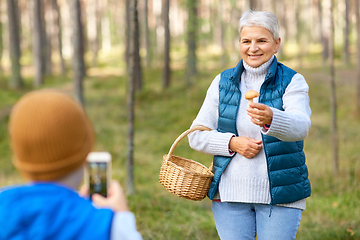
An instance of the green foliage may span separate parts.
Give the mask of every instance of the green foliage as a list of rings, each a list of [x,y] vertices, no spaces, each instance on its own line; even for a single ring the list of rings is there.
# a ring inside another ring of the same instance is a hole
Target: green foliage
[[[145,239],[218,239],[211,211],[211,201],[207,199],[200,202],[194,202],[177,197],[167,192],[157,180],[164,153],[167,154],[173,141],[184,131],[189,128],[203,101],[208,87],[215,76],[222,70],[217,68],[218,59],[206,55],[199,63],[199,68],[203,69],[190,89],[186,85],[183,68],[172,73],[172,86],[164,92],[161,87],[161,71],[157,69],[144,69],[144,89],[136,94],[135,139],[135,181],[136,193],[127,199],[132,211],[136,214],[138,228]],[[335,177],[332,173],[331,154],[329,100],[329,78],[327,69],[297,69],[309,82],[312,113],[312,125],[309,135],[305,141],[305,150],[313,192],[307,203],[307,208],[303,215],[297,238],[301,240],[322,239],[360,239],[360,185],[360,153],[358,149],[360,138],[359,120],[354,117],[354,109],[356,69],[340,69],[337,73],[337,86],[338,96],[343,93],[347,98],[338,98],[338,113],[340,153],[340,175]],[[93,123],[97,139],[95,151],[109,151],[113,156],[113,176],[124,185],[126,173],[125,162],[127,151],[127,104],[126,100],[127,78],[122,75],[100,75],[111,68],[101,59],[97,75],[85,79],[86,110]],[[20,182],[20,178],[11,164],[11,155],[8,141],[7,130],[8,114],[0,117],[0,186]],[[175,149],[175,155],[196,160],[209,166],[213,157],[191,150],[185,137]],[[28,87],[22,91],[15,91],[4,88],[0,96],[0,110],[15,103],[18,97],[32,88]],[[69,89],[69,79],[54,79],[48,81],[47,87],[53,86]],[[110,57],[112,67],[120,62]],[[5,86],[3,80],[0,79],[1,86]]]
[[[11,155],[9,149],[10,149],[8,136],[7,132],[7,127],[8,117],[4,117],[0,119],[0,151],[1,155],[0,166],[0,176],[5,174],[6,173],[12,173],[16,170],[15,169],[11,163]],[[1,176],[0,179],[1,181]]]

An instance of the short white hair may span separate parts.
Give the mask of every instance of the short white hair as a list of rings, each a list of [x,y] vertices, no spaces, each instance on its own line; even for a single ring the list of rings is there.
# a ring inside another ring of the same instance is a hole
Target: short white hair
[[[279,24],[276,15],[270,12],[264,11],[258,11],[250,10],[243,13],[239,21],[239,34],[241,34],[241,31],[243,27],[250,27],[254,26],[263,27],[268,30],[270,31],[276,41],[279,37]]]

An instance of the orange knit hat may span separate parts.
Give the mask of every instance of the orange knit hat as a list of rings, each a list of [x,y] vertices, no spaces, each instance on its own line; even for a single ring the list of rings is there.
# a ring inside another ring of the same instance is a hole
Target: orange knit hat
[[[58,180],[82,165],[87,155],[91,151],[94,141],[94,134],[91,124],[82,108],[74,99],[67,95],[58,91],[52,90],[39,90],[27,94],[22,97],[14,107],[10,116],[9,125],[9,130],[12,149],[14,154],[13,163],[23,176],[31,180],[42,181]]]

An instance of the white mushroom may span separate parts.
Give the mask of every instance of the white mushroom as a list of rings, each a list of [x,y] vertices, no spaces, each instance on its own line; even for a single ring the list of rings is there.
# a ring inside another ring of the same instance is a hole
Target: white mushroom
[[[249,100],[248,101],[248,106],[251,101],[251,103],[253,102],[253,98],[259,97],[260,95],[257,91],[253,90],[249,90],[245,95],[245,99]]]

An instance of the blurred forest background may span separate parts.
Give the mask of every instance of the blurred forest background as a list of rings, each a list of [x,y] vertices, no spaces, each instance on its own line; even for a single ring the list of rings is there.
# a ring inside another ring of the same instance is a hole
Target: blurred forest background
[[[136,214],[138,227],[145,239],[218,239],[211,211],[211,201],[207,199],[200,202],[194,202],[176,197],[165,190],[158,181],[158,177],[163,155],[167,153],[174,140],[191,125],[204,99],[207,88],[215,76],[226,68],[234,67],[240,59],[238,40],[238,21],[242,13],[249,9],[273,11],[279,19],[282,46],[277,56],[280,61],[304,75],[309,85],[312,113],[312,127],[305,141],[305,150],[313,192],[307,203],[297,237],[304,240],[315,239],[360,239],[360,154],[359,150],[360,134],[360,35],[359,0],[5,0],[0,0],[0,186],[24,183],[12,165],[7,126],[10,112],[19,97],[31,90],[45,88],[56,88],[71,93],[84,107],[93,123],[97,139],[95,151],[109,151],[113,157],[113,176],[122,183],[128,195],[128,201],[132,211]],[[213,157],[190,150],[185,138],[176,148],[175,155],[193,159],[209,166]]]

